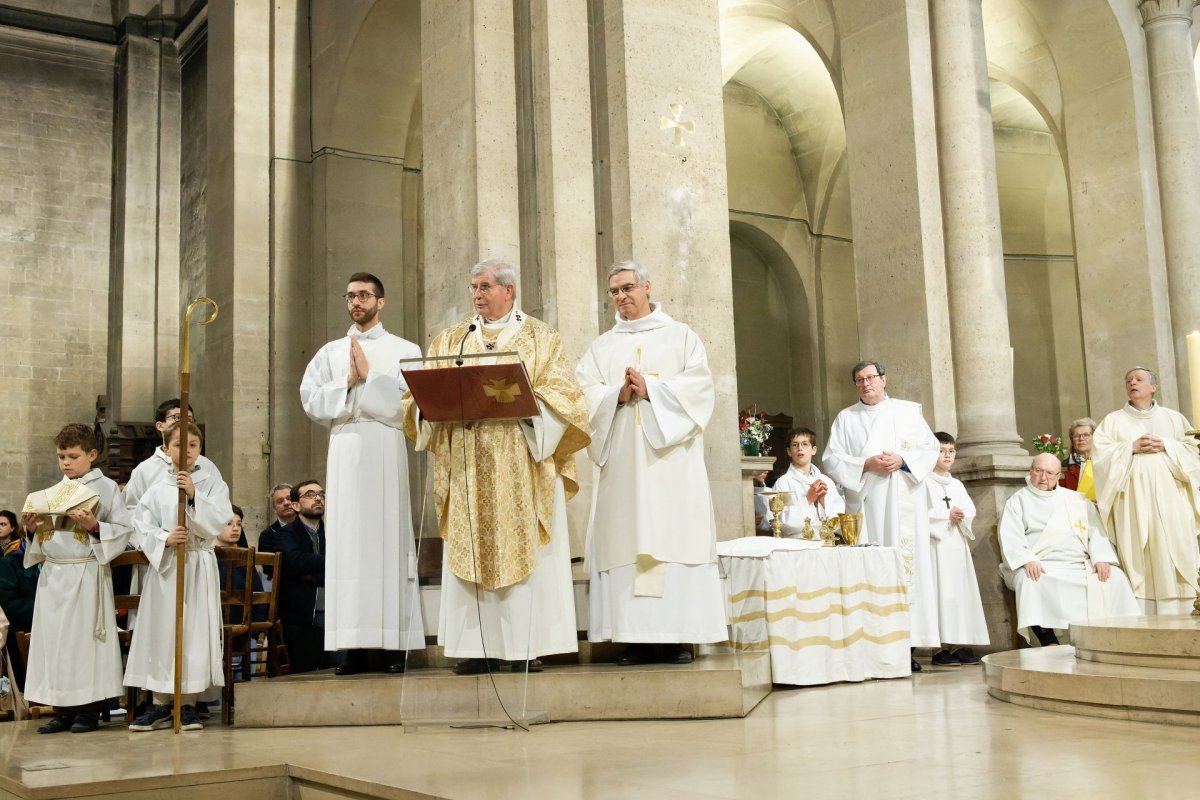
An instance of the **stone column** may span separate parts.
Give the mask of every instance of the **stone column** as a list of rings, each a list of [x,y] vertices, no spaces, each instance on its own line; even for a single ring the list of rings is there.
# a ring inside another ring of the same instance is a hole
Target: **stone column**
[[[1002,453],[1023,454],[1017,433],[992,117],[990,107],[981,0],[934,0],[930,3],[932,48],[942,209],[956,401],[958,449],[963,456]]]
[[[1146,37],[1158,178],[1167,266],[1171,319],[1177,379],[1182,387],[1190,380],[1184,336],[1200,326],[1200,293],[1195,289],[1200,283],[1200,225],[1196,225],[1195,214],[1200,205],[1200,103],[1198,99],[1191,30],[1193,9],[1197,0],[1143,0],[1139,5]],[[1190,408],[1189,392],[1180,390],[1179,409],[1193,420],[1200,410]],[[1147,318],[1155,312],[1151,309],[1144,309]]]
[[[653,295],[670,315],[693,326],[704,340],[717,387],[717,406],[705,434],[707,465],[721,540],[743,535],[740,453],[737,435],[736,383],[720,43],[718,7],[710,0],[595,0],[591,5],[595,73],[592,77],[596,103],[598,253],[601,265],[629,258],[647,265],[652,277]]]

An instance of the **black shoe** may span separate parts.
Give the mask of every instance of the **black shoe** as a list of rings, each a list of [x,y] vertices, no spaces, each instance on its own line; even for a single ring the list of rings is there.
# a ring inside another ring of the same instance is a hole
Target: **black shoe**
[[[669,644],[664,646],[663,650],[662,663],[680,665],[692,663],[693,657],[691,652],[681,645],[677,644]]]
[[[70,731],[74,722],[74,717],[54,717],[49,721],[38,727],[37,732],[40,734],[52,734]]]
[[[394,661],[386,665],[384,672],[391,674],[403,674],[406,670],[406,662],[402,657],[400,660]]]
[[[406,659],[407,653],[403,650],[385,650],[383,653],[384,665],[383,672],[390,674],[401,674],[405,672],[406,666]]]
[[[1032,625],[1029,627],[1042,646],[1052,646],[1060,644],[1053,629],[1049,628],[1045,628],[1041,626]]]
[[[368,670],[368,664],[365,651],[357,649],[347,651],[343,662],[335,668],[334,673],[339,676],[345,676],[363,673]]]
[[[194,706],[195,712],[199,719],[206,720],[211,718],[211,713],[207,702],[201,701],[197,701]],[[183,718],[181,715],[181,721]]]
[[[130,731],[139,732],[151,731],[173,726],[173,706],[152,704],[143,714],[137,717],[129,727]]]
[[[523,660],[516,660],[507,662],[511,672],[516,673],[541,673],[544,669],[543,663],[538,659],[534,658],[527,661]]]
[[[955,667],[963,665],[958,659],[955,654],[948,650],[943,649],[935,653],[931,661],[934,666],[947,667]]]
[[[964,648],[957,649],[954,653],[955,658],[963,665],[974,665],[980,663],[979,657],[974,654],[972,648]]]
[[[921,665],[917,662],[915,658],[911,658],[910,669],[912,673],[920,673],[923,669]]]
[[[180,715],[180,731],[193,731],[202,730],[204,726],[195,708],[191,705],[182,705]]]
[[[493,673],[499,670],[500,664],[499,659],[472,658],[460,662],[452,668],[453,673],[457,675],[476,675],[489,673]]]
[[[619,666],[632,666],[644,664],[650,662],[653,654],[651,646],[646,644],[635,644],[628,645],[624,652],[617,658],[616,663]]]
[[[79,733],[92,732],[98,730],[99,724],[97,717],[89,714],[82,714],[76,716],[74,723],[70,728],[70,732],[75,733]]]

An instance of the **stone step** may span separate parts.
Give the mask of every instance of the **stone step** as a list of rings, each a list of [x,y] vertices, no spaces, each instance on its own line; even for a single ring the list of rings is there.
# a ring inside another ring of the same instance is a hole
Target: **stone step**
[[[1086,661],[1168,669],[1200,670],[1200,617],[1187,615],[1173,616],[1135,617],[1105,619],[1071,626],[1071,637],[1076,650],[1076,658]]]
[[[1200,671],[1189,669],[1171,669],[1097,662],[1077,659],[1074,647],[1061,645],[989,654],[983,658],[983,673],[989,694],[998,699],[1038,709],[1101,717],[1194,726],[1200,726]]]

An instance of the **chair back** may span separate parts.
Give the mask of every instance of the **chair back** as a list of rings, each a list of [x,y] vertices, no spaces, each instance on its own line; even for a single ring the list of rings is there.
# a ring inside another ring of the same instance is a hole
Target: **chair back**
[[[215,547],[214,552],[217,562],[221,585],[220,596],[223,626],[235,628],[230,632],[237,636],[248,630],[250,618],[250,605],[253,588],[254,548],[228,547]],[[240,577],[241,585],[237,585]]]

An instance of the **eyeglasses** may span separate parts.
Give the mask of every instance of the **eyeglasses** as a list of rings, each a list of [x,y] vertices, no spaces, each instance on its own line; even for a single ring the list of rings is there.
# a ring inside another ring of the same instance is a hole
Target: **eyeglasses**
[[[471,294],[473,295],[477,293],[482,294],[486,294],[496,288],[500,288],[500,286],[488,283],[475,284],[470,284],[469,289]]]
[[[356,300],[360,302],[365,302],[370,299],[377,297],[375,294],[367,291],[360,291],[356,292],[348,292],[343,295],[348,304]]]
[[[327,496],[325,491],[320,491],[310,490],[299,495],[300,499],[323,499]]]
[[[853,378],[853,382],[857,385],[863,385],[867,383],[879,380],[883,378],[883,374],[874,374],[870,375],[864,375]]]
[[[1055,478],[1059,477],[1061,473],[1061,470],[1046,470],[1038,468],[1031,469],[1031,475],[1040,477]]]
[[[623,294],[629,296],[637,288],[641,285],[632,283],[622,286],[608,289],[608,293],[613,299]]]
[[[794,442],[788,445],[788,449],[799,449],[807,447],[815,447],[812,443],[805,441],[800,441],[798,442]]]
[[[1071,435],[1071,439],[1089,439],[1093,437],[1091,433],[1082,432],[1080,433],[1076,433]]]
[[[168,412],[165,416],[164,421],[169,424],[179,422],[182,417],[180,412],[177,410],[172,412]],[[189,420],[194,422],[194,415],[189,411]]]

